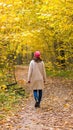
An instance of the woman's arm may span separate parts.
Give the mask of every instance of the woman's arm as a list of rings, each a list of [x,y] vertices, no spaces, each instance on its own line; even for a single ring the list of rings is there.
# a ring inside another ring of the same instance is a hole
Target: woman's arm
[[[43,63],[43,77],[44,83],[46,80],[46,72],[44,62]]]
[[[28,83],[30,83],[32,75],[33,68],[32,67],[32,62],[30,62],[28,73]]]

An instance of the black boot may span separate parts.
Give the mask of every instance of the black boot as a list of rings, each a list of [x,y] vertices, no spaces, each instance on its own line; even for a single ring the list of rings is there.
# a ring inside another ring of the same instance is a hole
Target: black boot
[[[40,107],[40,103],[38,102],[37,102],[34,104],[36,105],[34,106],[39,108]]]

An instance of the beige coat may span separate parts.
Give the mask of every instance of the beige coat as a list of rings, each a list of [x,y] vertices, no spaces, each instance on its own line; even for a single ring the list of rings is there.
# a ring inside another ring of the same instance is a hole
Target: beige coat
[[[31,88],[35,90],[38,89],[43,89],[44,85],[44,81],[46,81],[46,74],[44,64],[44,62],[42,61],[38,63],[33,60],[30,62],[28,74],[28,81],[30,81],[30,86],[33,87]]]

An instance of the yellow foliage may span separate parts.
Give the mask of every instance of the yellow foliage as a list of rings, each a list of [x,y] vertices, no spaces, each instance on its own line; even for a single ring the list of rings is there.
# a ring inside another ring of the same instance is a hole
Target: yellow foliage
[[[48,70],[53,70],[54,68],[51,62],[50,61],[46,63],[45,66]]]
[[[1,85],[0,87],[0,91],[4,91],[7,87],[6,85]]]
[[[63,59],[68,60],[69,58],[69,57],[68,53],[65,53],[65,58],[60,55],[59,52],[61,50],[61,47],[59,43],[61,40],[63,43],[63,50],[71,50],[69,51],[72,52],[73,40],[73,32],[72,34],[73,26],[73,8],[72,3],[71,5],[72,0],[68,1],[59,0],[55,0],[49,1],[51,0],[45,0],[41,2],[40,1],[24,0],[8,0],[4,1],[4,0],[0,2],[0,23],[1,29],[0,42],[1,40],[0,48],[2,48],[1,51],[2,56],[0,56],[1,57],[1,61],[0,62],[5,62],[6,58],[9,53],[16,53],[16,55],[20,53],[24,56],[26,53],[27,52],[28,54],[33,52],[36,50],[40,50],[46,59],[50,60],[49,59],[47,56],[48,54],[51,60],[51,56],[52,57],[56,57],[56,59],[63,60]],[[59,53],[55,56],[55,48],[54,44],[55,42],[57,43],[57,47],[56,49],[58,52]],[[47,63],[48,65],[48,69],[53,69],[52,65],[51,63]],[[24,45],[23,50],[22,52],[22,45]],[[50,54],[50,49],[53,52],[51,53]],[[70,45],[68,46],[67,44],[69,43]],[[72,57],[72,53],[71,53],[71,57]]]
[[[4,76],[3,75],[0,71],[0,77]]]

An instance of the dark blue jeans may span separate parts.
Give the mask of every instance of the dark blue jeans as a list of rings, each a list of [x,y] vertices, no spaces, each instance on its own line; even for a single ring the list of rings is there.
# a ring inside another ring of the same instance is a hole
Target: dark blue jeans
[[[36,101],[40,103],[42,98],[42,90],[33,90],[34,97]]]

